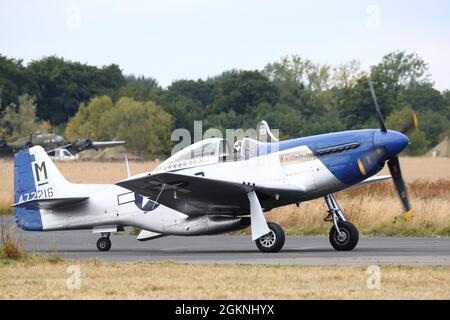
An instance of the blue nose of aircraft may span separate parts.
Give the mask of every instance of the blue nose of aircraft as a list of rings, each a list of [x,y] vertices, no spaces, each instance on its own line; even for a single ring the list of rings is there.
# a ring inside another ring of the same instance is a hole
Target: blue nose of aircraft
[[[384,147],[387,152],[387,158],[393,158],[406,148],[409,144],[409,140],[407,136],[399,132],[389,130],[386,132],[379,130],[374,133],[374,147]]]

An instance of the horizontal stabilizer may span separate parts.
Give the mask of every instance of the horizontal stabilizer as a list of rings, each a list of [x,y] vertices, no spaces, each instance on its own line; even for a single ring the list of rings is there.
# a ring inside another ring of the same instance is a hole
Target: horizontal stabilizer
[[[40,208],[45,209],[51,209],[57,207],[61,207],[70,205],[78,203],[86,200],[90,197],[70,197],[66,198],[54,198],[38,199],[34,199],[23,201],[15,204],[11,207],[19,207],[28,208],[35,207],[36,205]]]

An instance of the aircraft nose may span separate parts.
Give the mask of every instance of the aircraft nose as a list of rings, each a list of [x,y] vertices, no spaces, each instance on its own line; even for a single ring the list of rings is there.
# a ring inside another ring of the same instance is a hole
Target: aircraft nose
[[[388,130],[387,132],[380,131],[376,131],[374,135],[374,147],[384,147],[387,151],[389,159],[396,156],[408,146],[409,140],[407,136],[399,132],[395,131]]]

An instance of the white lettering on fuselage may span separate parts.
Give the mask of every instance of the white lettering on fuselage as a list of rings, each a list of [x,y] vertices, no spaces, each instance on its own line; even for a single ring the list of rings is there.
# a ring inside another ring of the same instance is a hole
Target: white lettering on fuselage
[[[40,199],[44,199],[51,198],[54,196],[53,187],[48,187],[50,188],[40,189],[35,192],[25,193],[20,195],[19,202],[19,203]]]

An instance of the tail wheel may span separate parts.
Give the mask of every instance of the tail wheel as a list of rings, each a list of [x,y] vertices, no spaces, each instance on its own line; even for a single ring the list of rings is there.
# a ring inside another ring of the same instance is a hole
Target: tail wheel
[[[359,238],[359,234],[357,228],[351,223],[347,221],[339,221],[338,224],[340,235],[335,226],[332,227],[329,234],[329,240],[334,249],[338,251],[349,251],[353,250],[356,246],[358,242]]]
[[[106,237],[101,237],[97,242],[97,247],[99,251],[109,251],[112,245],[110,239]]]
[[[268,225],[270,232],[255,241],[256,245],[261,252],[266,253],[274,253],[280,251],[284,245],[285,241],[285,234],[283,230],[280,226],[275,223],[268,222]]]

